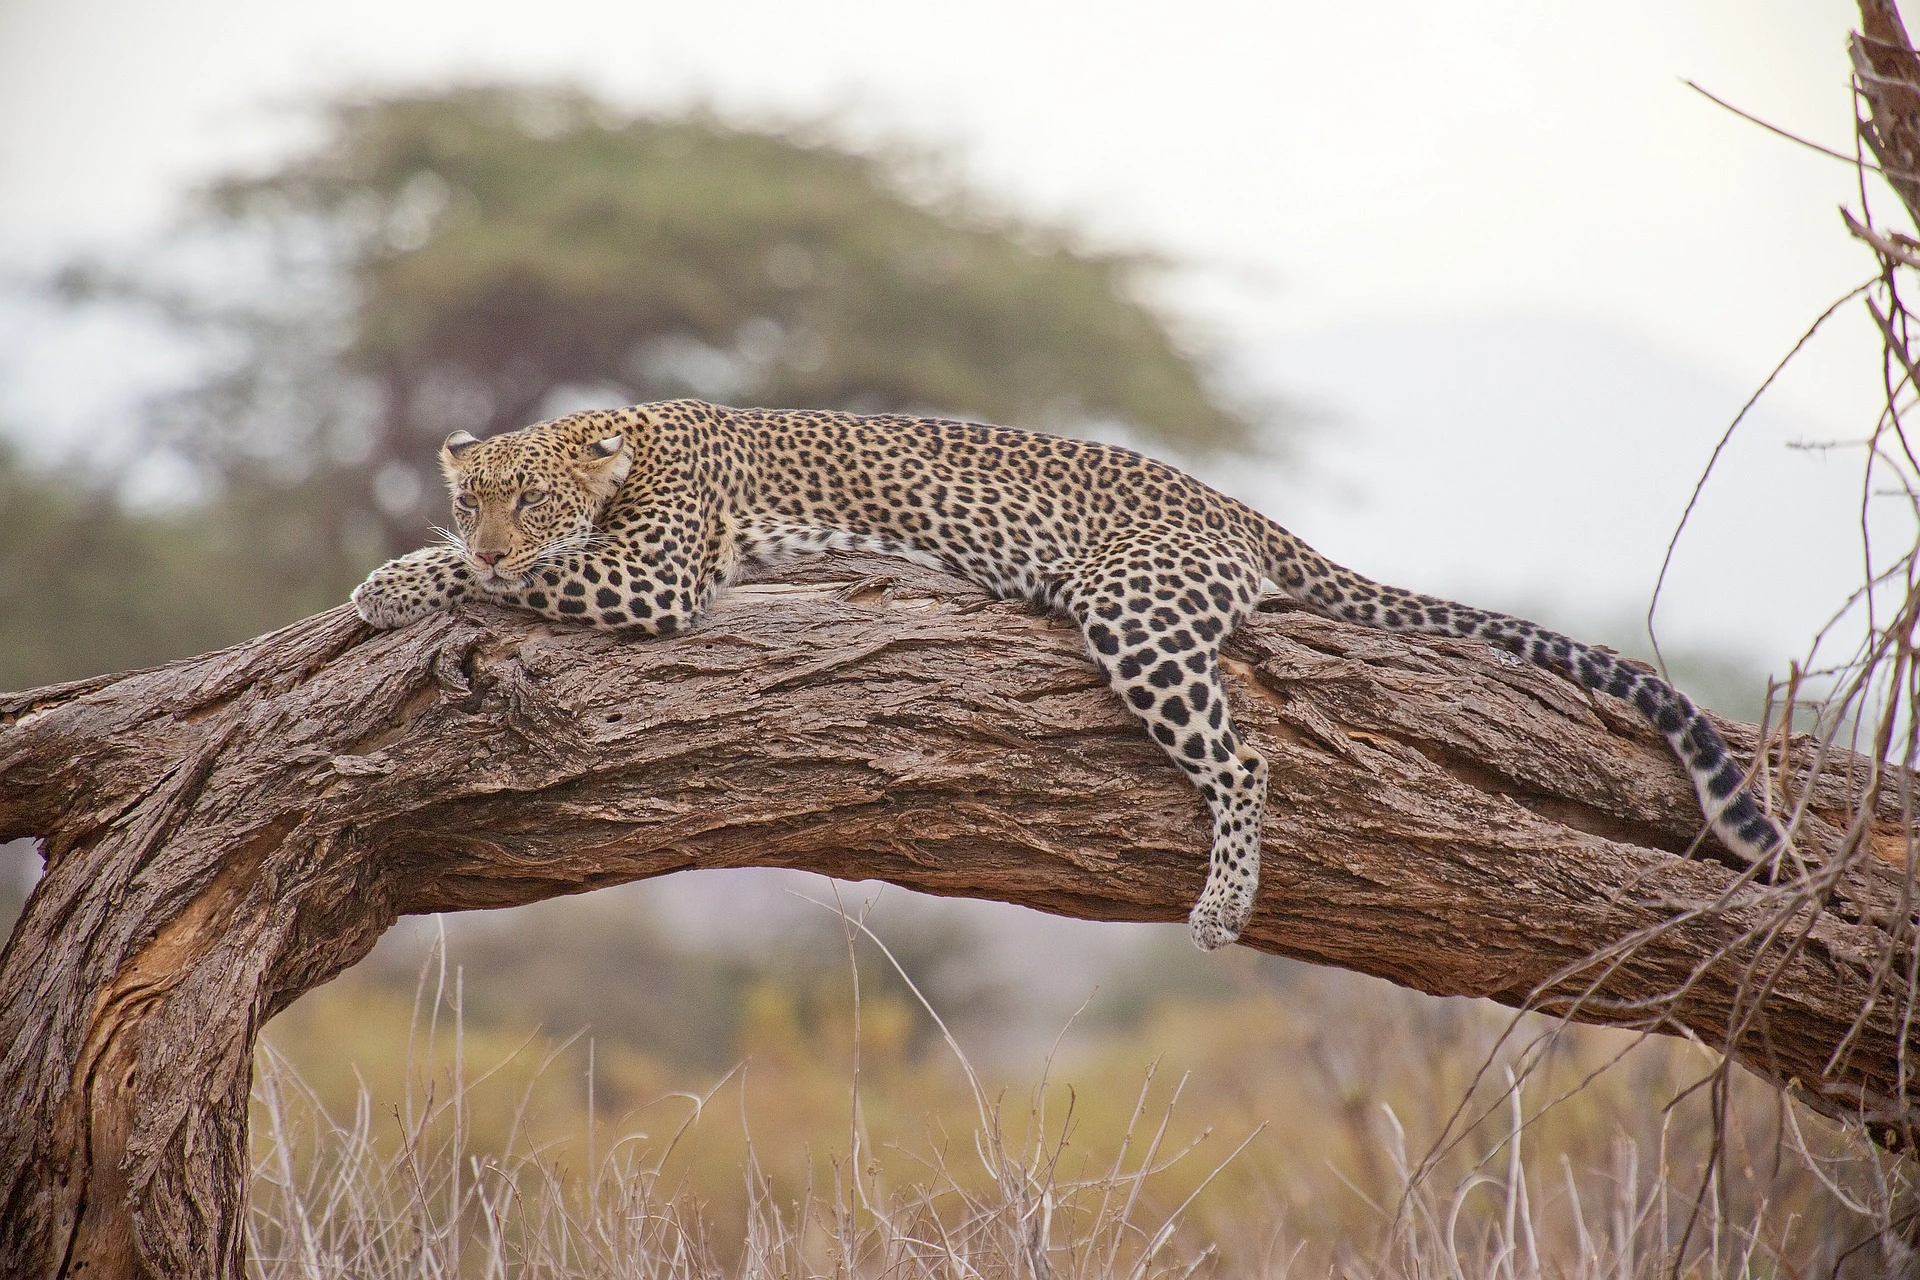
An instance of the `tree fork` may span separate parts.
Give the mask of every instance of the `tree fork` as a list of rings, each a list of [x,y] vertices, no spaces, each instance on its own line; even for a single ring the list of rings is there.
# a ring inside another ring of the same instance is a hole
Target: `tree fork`
[[[800,565],[725,593],[700,629],[668,640],[628,640],[480,607],[379,634],[338,608],[240,646],[143,672],[0,696],[0,838],[40,837],[47,866],[0,960],[0,1275],[239,1276],[253,1039],[275,1012],[361,958],[400,914],[509,906],[694,867],[785,866],[1110,920],[1182,920],[1206,873],[1205,806],[1101,683],[1072,628],[901,562],[840,558]],[[1899,1063],[1905,980],[1875,960],[1906,948],[1907,837],[1888,799],[1818,911],[1799,892],[1749,883],[1711,856],[1687,857],[1702,824],[1684,770],[1633,712],[1475,643],[1376,633],[1274,604],[1244,625],[1226,648],[1237,721],[1272,764],[1261,901],[1243,944],[1424,989],[1564,1012],[1579,1020],[1688,1030],[1831,1114],[1867,1117],[1882,1142],[1908,1143],[1910,1090]],[[1782,776],[1789,799],[1807,798],[1798,845],[1814,859],[1842,846],[1866,763],[1844,758],[1809,776],[1817,744],[1793,740]],[[1754,747],[1752,728],[1724,726],[1737,750]]]

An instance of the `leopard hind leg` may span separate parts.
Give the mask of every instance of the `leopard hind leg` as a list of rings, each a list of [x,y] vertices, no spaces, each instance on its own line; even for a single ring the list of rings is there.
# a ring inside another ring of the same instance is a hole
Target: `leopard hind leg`
[[[1213,839],[1205,885],[1188,917],[1193,940],[1202,950],[1214,950],[1234,942],[1252,914],[1259,878],[1260,837],[1268,777],[1267,761],[1235,731],[1218,662],[1219,642],[1250,612],[1257,582],[1230,562],[1197,571],[1193,565],[1170,566],[1165,561],[1130,564],[1091,583],[1076,583],[1068,607],[1083,631],[1090,655],[1114,691],[1203,796],[1212,816]]]

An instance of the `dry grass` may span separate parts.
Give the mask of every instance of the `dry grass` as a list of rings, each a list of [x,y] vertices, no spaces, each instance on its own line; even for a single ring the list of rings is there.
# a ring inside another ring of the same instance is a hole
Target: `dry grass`
[[[1153,1277],[1191,1274],[1215,1252],[1206,1247],[1191,1255],[1173,1244],[1187,1200],[1163,1213],[1146,1190],[1153,1178],[1190,1157],[1194,1144],[1169,1150],[1170,1103],[1156,1118],[1148,1112],[1151,1069],[1113,1163],[1089,1175],[1064,1172],[1072,1114],[1050,1124],[1044,1077],[1016,1138],[952,1038],[948,1039],[972,1086],[980,1122],[966,1143],[931,1143],[904,1178],[881,1165],[862,1115],[858,1061],[853,1069],[847,1156],[829,1160],[830,1180],[783,1199],[749,1147],[741,1176],[747,1205],[744,1239],[715,1247],[698,1201],[672,1173],[676,1152],[728,1085],[744,1080],[738,1066],[702,1094],[667,1094],[649,1112],[678,1115],[656,1137],[636,1130],[597,1152],[598,1126],[589,1112],[585,1176],[574,1175],[524,1135],[525,1094],[501,1154],[471,1147],[471,1097],[485,1077],[469,1079],[457,995],[451,1003],[453,1047],[438,1088],[425,1076],[393,1112],[399,1143],[377,1142],[371,1093],[362,1087],[351,1119],[336,1118],[284,1057],[263,1042],[255,1089],[256,1162],[248,1238],[254,1274],[271,1277],[568,1277],[859,1276]],[[421,1036],[429,1049],[438,1033],[436,1000]],[[533,1077],[549,1069],[568,1042],[548,1048]],[[748,1127],[742,1087],[739,1123]]]
[[[1249,1113],[1273,1116],[1290,1168],[1275,1168],[1272,1142],[1253,1150],[1260,1124],[1213,1141],[1181,1112],[1210,1102],[1206,1086],[1148,1066],[1123,1098],[1112,1071],[1047,1062],[1020,1103],[992,1092],[942,1025],[966,1107],[902,1123],[898,1105],[881,1105],[892,1131],[870,1132],[867,1116],[883,1076],[859,1051],[888,1030],[861,1027],[856,985],[852,1057],[839,1066],[839,1138],[786,1176],[769,1173],[753,1143],[748,1064],[736,1067],[698,1093],[669,1091],[610,1121],[597,1112],[592,1046],[532,1036],[489,1068],[473,1067],[456,971],[436,952],[423,973],[405,1092],[382,1108],[363,1082],[343,1116],[264,1042],[256,1076],[250,1254],[258,1277],[885,1277],[1341,1276],[1428,1280],[1897,1274],[1913,1260],[1895,1233],[1906,1171],[1853,1134],[1823,1126],[1811,1134],[1756,1081],[1723,1113],[1742,1118],[1735,1142],[1705,1157],[1706,1116],[1659,1110],[1665,1088],[1636,1060],[1600,1073],[1598,1114],[1643,1097],[1640,1134],[1614,1124],[1611,1149],[1590,1163],[1592,1116],[1567,1141],[1568,1116],[1591,1098],[1555,1082],[1588,1077],[1593,1056],[1549,1070],[1541,1058],[1565,1051],[1552,1022],[1533,1017],[1470,1097],[1484,1117],[1463,1130],[1440,1114],[1408,1117],[1426,1138],[1411,1139],[1377,1081],[1347,1072],[1353,1108],[1342,1116],[1290,1116],[1270,1098],[1249,1099]],[[584,1053],[586,1105],[570,1132],[537,1123],[542,1087]],[[1292,1210],[1284,1181],[1305,1172],[1367,1208],[1320,1225]],[[1449,1072],[1414,1057],[1411,1071],[1436,1080],[1435,1092],[1400,1104],[1426,1109],[1486,1055],[1489,1040],[1468,1035],[1452,1046]],[[1405,1041],[1355,1040],[1338,1053],[1412,1059]],[[731,1195],[714,1189],[714,1159],[733,1160]],[[511,1099],[504,1106],[487,1092],[511,1076]],[[1242,1057],[1246,1045],[1222,1038],[1222,1058]],[[791,1142],[791,1117],[773,1116],[774,1129]],[[1097,1113],[1119,1109],[1124,1120],[1103,1127]],[[1398,1021],[1385,1009],[1369,1028]]]

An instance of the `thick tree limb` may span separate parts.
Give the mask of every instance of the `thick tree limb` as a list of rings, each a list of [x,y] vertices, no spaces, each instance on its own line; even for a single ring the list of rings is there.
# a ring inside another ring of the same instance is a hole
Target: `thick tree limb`
[[[483,608],[376,635],[341,608],[232,649],[156,669],[0,698],[0,838],[42,836],[48,865],[0,963],[0,1275],[239,1275],[252,1041],[267,1018],[360,958],[400,914],[512,905],[691,867],[784,865],[1104,919],[1182,919],[1203,878],[1207,825],[1203,804],[1099,682],[1071,629],[900,563],[841,559],[727,593],[702,630],[670,640],[628,641]],[[1713,1044],[1739,1029],[1738,1057],[1823,1106],[1905,1130],[1904,980],[1872,964],[1900,938],[1907,844],[1889,810],[1822,914],[1783,891],[1741,886],[1730,867],[1682,857],[1701,825],[1684,772],[1631,712],[1472,643],[1401,639],[1287,611],[1258,615],[1228,647],[1238,719],[1273,765],[1264,882],[1246,944],[1435,991],[1571,1010],[1577,1019],[1687,1028]],[[1801,848],[1831,847],[1852,808],[1846,780],[1830,767],[1812,786]],[[1799,796],[1810,745],[1796,742],[1786,791]],[[1578,966],[1626,938],[1607,964]]]

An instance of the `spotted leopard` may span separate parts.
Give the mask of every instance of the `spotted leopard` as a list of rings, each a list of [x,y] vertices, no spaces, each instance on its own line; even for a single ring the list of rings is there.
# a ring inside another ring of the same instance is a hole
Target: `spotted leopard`
[[[1000,597],[1032,601],[1072,618],[1105,680],[1198,789],[1213,814],[1209,875],[1188,920],[1197,945],[1213,950],[1237,938],[1254,906],[1268,765],[1234,729],[1218,658],[1223,639],[1254,609],[1264,578],[1323,615],[1385,630],[1477,638],[1632,704],[1662,733],[1688,769],[1713,830],[1738,854],[1759,861],[1783,846],[1784,834],[1746,788],[1742,769],[1708,719],[1672,686],[1608,653],[1523,620],[1374,583],[1328,561],[1271,520],[1172,467],[1120,447],[996,426],[911,417],[725,408],[690,400],[568,415],[483,441],[461,431],[446,439],[440,458],[454,503],[455,536],[377,568],[352,596],[360,615],[375,627],[394,628],[472,597],[603,628],[666,635],[689,626],[743,564],[803,553],[857,549],[899,556],[961,575]]]

